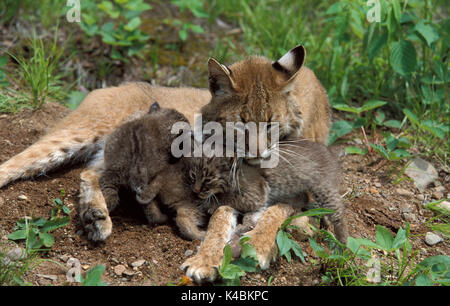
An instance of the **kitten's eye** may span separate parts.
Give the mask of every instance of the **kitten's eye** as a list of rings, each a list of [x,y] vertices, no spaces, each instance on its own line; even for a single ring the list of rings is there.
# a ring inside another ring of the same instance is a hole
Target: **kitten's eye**
[[[204,179],[203,183],[205,184],[209,184],[211,181],[211,179],[207,178],[205,179]]]
[[[189,171],[189,175],[190,179],[195,180],[196,177],[194,172],[193,171]]]

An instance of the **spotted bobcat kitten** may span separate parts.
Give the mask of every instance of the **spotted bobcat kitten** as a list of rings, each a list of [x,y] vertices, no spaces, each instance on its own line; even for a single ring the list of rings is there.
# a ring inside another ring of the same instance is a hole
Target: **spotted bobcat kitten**
[[[149,113],[140,118],[128,122],[122,125],[107,138],[105,145],[104,158],[105,164],[99,182],[101,189],[110,213],[119,203],[118,189],[122,186],[132,189],[136,194],[137,201],[142,204],[147,218],[150,223],[163,223],[168,219],[159,209],[156,200],[163,204],[177,211],[176,222],[182,234],[189,239],[203,239],[205,233],[197,227],[202,223],[202,214],[195,203],[195,198],[185,184],[184,171],[184,166],[182,162],[172,157],[170,149],[172,141],[178,136],[171,134],[172,125],[177,122],[187,122],[186,118],[180,113],[171,109],[160,108],[159,104],[155,102],[151,107]]]
[[[303,139],[299,139],[280,144],[276,152],[280,157],[278,165],[273,168],[262,168],[251,166],[245,163],[239,164],[234,180],[232,175],[233,159],[229,158],[193,158],[190,172],[192,190],[204,201],[203,206],[210,211],[214,211],[218,206],[228,205],[243,213],[255,213],[277,203],[285,203],[294,206],[303,205],[304,192],[312,192],[315,199],[321,206],[336,211],[330,217],[336,236],[341,242],[346,243],[348,235],[346,222],[344,218],[344,212],[345,208],[339,193],[339,166],[335,157],[326,146]]]

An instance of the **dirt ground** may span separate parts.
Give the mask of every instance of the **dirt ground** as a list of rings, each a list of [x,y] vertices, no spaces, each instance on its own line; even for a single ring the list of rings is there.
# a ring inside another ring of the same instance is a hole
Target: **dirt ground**
[[[46,261],[25,276],[26,280],[36,285],[66,285],[66,260],[72,257],[79,259],[84,272],[100,263],[107,267],[102,279],[110,285],[166,285],[181,278],[183,274],[179,267],[190,253],[195,253],[199,245],[198,241],[188,241],[181,238],[173,224],[150,227],[136,205],[124,205],[112,214],[112,218],[114,226],[112,234],[105,243],[91,243],[84,234],[75,209],[79,190],[79,175],[82,169],[82,165],[67,167],[32,181],[19,181],[0,189],[0,242],[6,242],[8,233],[13,232],[16,221],[26,216],[49,218],[54,198],[62,198],[71,211],[71,221],[69,225],[53,232],[56,242],[50,251],[42,257],[52,259],[62,265]],[[421,197],[427,195],[429,199],[433,191],[432,186],[421,194],[410,181],[404,181],[394,186],[393,179],[389,176],[390,166],[381,164],[378,155],[361,156],[348,155],[341,157],[343,173],[342,193],[346,193],[347,216],[350,224],[349,233],[355,237],[374,237],[377,223],[395,232],[407,221],[411,223],[411,234],[414,249],[420,250],[420,256],[425,257],[442,254],[450,255],[447,240],[432,247],[425,244],[424,235],[430,230],[424,223],[433,214],[424,209]],[[0,114],[0,164],[20,152],[44,134],[46,129],[69,112],[64,106],[48,103],[39,111],[23,110],[17,114]],[[298,258],[289,263],[284,259],[278,259],[268,270],[258,273],[250,273],[242,278],[242,285],[266,285],[269,278],[273,276],[272,285],[317,285],[321,279],[320,267],[312,265],[310,261],[303,265]],[[450,183],[444,179],[449,174],[441,172],[440,182],[446,189],[444,196],[450,191]],[[308,242],[299,242],[310,259],[314,257]],[[118,277],[113,269],[121,264],[128,270]],[[130,264],[143,259],[145,263],[136,268]],[[54,280],[41,275],[57,276]],[[66,195],[61,197],[62,188]],[[409,195],[405,195],[404,190],[409,191]],[[25,195],[26,199],[18,199]]]

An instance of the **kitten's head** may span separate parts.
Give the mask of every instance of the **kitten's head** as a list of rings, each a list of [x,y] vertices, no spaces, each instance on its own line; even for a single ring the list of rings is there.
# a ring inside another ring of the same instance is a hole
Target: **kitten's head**
[[[230,170],[233,162],[231,158],[221,157],[214,157],[210,158],[204,157],[193,157],[191,158],[186,158],[187,164],[186,173],[191,189],[199,198],[204,200],[214,195],[227,192],[231,189],[230,181]]]
[[[204,122],[214,121],[221,123],[224,127],[226,122],[268,122],[279,122],[280,139],[290,136],[300,136],[303,122],[298,103],[292,98],[291,94],[295,89],[295,80],[304,62],[305,56],[305,50],[303,46],[296,46],[277,61],[273,62],[263,57],[251,57],[228,67],[211,58],[208,63],[209,73],[209,86],[212,96],[211,102],[202,108],[202,117]],[[267,145],[270,145],[270,137],[268,133]]]

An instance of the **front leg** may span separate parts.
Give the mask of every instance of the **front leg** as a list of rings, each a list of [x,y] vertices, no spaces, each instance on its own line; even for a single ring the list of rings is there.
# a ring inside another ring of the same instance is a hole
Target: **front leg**
[[[153,201],[156,196],[160,191],[164,183],[168,183],[164,181],[164,176],[162,175],[157,175],[149,184],[145,186],[140,190],[140,188],[136,188],[136,199],[140,204],[145,205],[149,204]]]
[[[245,235],[250,237],[250,241],[249,241],[254,248],[257,254],[259,264],[262,270],[268,269],[271,262],[275,260],[277,255],[277,250],[276,237],[278,230],[283,222],[294,212],[292,206],[284,204],[278,204],[268,208],[263,212],[254,229]]]
[[[84,227],[88,232],[88,238],[95,241],[104,241],[112,233],[112,222],[108,212],[108,209],[99,184],[99,178],[100,174],[98,170],[89,169],[81,173],[79,213],[80,218]]]
[[[237,212],[232,208],[228,206],[220,206],[212,216],[209,222],[205,238],[200,247],[196,255],[186,260],[181,266],[183,270],[187,269],[186,274],[189,277],[200,283],[205,280],[212,282],[216,279],[219,267],[222,261],[224,248],[231,238],[235,228],[237,220]]]

